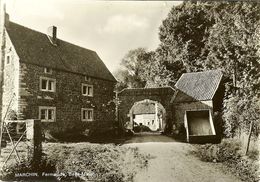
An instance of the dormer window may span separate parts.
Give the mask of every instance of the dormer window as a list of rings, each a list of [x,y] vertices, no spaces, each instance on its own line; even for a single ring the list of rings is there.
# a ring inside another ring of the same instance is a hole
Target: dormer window
[[[91,81],[91,78],[89,76],[85,76],[85,81]]]
[[[48,74],[52,74],[52,69],[50,68],[44,68],[44,73]]]

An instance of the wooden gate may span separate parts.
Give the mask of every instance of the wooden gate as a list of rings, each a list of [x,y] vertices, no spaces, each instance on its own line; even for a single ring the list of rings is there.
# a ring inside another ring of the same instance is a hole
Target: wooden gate
[[[1,124],[3,125],[3,126],[1,134],[0,149],[0,165],[2,168],[10,161],[16,160],[16,162],[21,162],[21,158],[31,158],[36,163],[40,161],[41,160],[42,146],[41,124],[41,120],[7,120]]]

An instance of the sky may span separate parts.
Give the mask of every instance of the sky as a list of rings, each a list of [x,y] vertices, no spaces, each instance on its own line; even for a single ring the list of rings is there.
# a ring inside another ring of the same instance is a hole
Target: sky
[[[120,67],[120,61],[129,50],[141,47],[151,50],[156,49],[159,43],[158,33],[162,20],[166,18],[172,6],[180,4],[182,1],[104,1],[70,0],[6,0],[7,10],[10,16],[10,20],[17,23],[41,32],[46,33],[48,27],[53,25],[57,26],[58,31],[57,36],[61,39],[89,49],[96,51],[111,72],[113,72]]]

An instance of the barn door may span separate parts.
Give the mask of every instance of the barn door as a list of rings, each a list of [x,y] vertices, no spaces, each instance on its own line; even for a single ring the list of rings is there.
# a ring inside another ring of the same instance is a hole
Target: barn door
[[[212,119],[209,110],[205,110],[201,111],[188,111],[186,112],[187,116],[187,122],[189,135],[197,136],[204,135],[215,135],[215,132],[214,125],[212,125]]]

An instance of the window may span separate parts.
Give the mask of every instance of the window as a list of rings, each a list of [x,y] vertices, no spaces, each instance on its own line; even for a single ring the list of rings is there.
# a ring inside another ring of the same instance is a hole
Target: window
[[[6,58],[6,65],[9,65],[11,61],[10,59],[10,55],[7,55]]]
[[[51,74],[52,74],[52,69],[50,68],[44,68],[44,73]]]
[[[40,80],[40,90],[42,91],[46,91],[55,92],[56,82],[56,80],[54,79],[41,77]]]
[[[93,96],[93,85],[83,84],[82,85],[82,94],[85,96]]]
[[[91,78],[89,76],[85,76],[85,81],[91,81]]]
[[[46,122],[54,122],[56,117],[56,108],[54,107],[50,107],[40,106],[39,109],[39,119]]]
[[[82,108],[82,121],[93,121],[93,109],[91,108]]]

